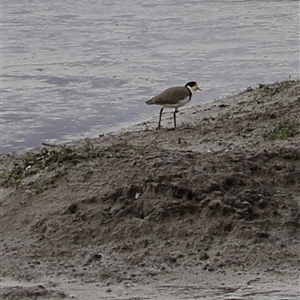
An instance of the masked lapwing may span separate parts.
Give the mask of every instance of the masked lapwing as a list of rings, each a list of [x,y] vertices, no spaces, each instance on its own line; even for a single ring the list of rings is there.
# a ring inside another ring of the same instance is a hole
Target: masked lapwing
[[[162,113],[164,108],[174,108],[175,110],[173,114],[174,124],[174,128],[176,128],[176,113],[178,112],[178,108],[188,103],[191,99],[194,91],[201,90],[197,83],[192,81],[183,86],[177,86],[171,87],[165,90],[156,96],[146,102],[147,105],[152,105],[154,104],[162,106],[159,117],[158,130],[161,126],[161,121]]]

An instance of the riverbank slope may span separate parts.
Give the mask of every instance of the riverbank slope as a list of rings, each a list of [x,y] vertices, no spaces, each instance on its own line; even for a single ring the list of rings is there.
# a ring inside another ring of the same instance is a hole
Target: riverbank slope
[[[178,128],[172,131],[172,113],[164,113],[163,130],[155,130],[157,119],[135,126],[129,131],[108,134],[95,139],[86,139],[63,145],[44,146],[27,152],[0,156],[1,174],[1,271],[3,277],[30,282],[40,282],[41,278],[61,278],[80,283],[96,283],[100,286],[119,284],[149,284],[155,282],[211,282],[219,276],[236,281],[238,277],[249,274],[256,280],[268,275],[291,281],[297,278],[299,260],[300,180],[300,81],[287,81],[268,85],[260,85],[224,99],[180,111],[177,116]],[[25,299],[30,293],[25,286],[18,288],[14,287],[3,288],[4,299]],[[35,296],[59,298],[59,293],[50,286],[38,284],[32,291]]]

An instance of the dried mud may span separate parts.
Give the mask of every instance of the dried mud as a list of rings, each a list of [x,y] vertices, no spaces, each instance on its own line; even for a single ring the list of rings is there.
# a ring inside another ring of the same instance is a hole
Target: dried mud
[[[54,299],[65,298],[92,299],[182,299],[189,296],[195,299],[243,299],[247,293],[238,295],[245,287],[254,287],[254,300],[259,293],[262,281],[270,282],[274,289],[281,284],[287,284],[286,291],[294,287],[290,300],[297,296],[297,280],[299,268],[300,172],[300,81],[288,81],[269,85],[264,85],[218,101],[180,111],[177,116],[179,128],[172,130],[172,114],[164,113],[162,130],[155,130],[157,119],[133,127],[126,131],[108,134],[95,139],[86,139],[59,146],[46,146],[24,153],[1,155],[1,253],[2,295],[4,299]],[[252,297],[248,290],[248,300]]]

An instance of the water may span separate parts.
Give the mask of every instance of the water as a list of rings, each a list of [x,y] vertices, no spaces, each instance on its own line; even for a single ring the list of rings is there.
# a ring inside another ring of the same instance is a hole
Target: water
[[[106,285],[101,283],[93,284],[82,284],[61,278],[51,278],[42,282],[32,283],[12,280],[6,278],[0,279],[0,288],[3,289],[3,293],[7,293],[10,291],[12,297],[14,294],[13,289],[17,287],[25,289],[31,287],[44,286],[49,292],[47,299],[58,299],[53,295],[65,295],[65,298],[99,300],[97,299],[116,300],[158,300],[162,299],[169,300],[189,300],[196,299],[219,300],[279,300],[294,300],[299,299],[299,287],[296,281],[286,283],[280,282],[268,277],[262,283],[250,284],[250,285],[234,282],[230,284],[221,285],[220,283],[210,284],[206,283],[190,284],[153,284],[147,284],[143,285],[126,283],[122,284],[105,286]]]
[[[145,101],[166,87],[173,85],[182,85],[191,80],[197,80],[204,91],[195,96],[191,105],[212,101],[260,83],[267,83],[290,78],[295,79],[299,77],[299,1],[252,1],[164,0],[143,1],[135,0],[125,1],[93,0],[79,1],[2,0],[2,39],[1,118],[2,140],[1,154],[41,145],[43,141],[60,142],[88,136],[94,136],[149,118],[158,113],[158,107],[145,106]]]

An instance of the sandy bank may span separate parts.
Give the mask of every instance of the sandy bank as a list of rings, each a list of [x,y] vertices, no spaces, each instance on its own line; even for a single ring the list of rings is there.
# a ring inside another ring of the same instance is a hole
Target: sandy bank
[[[183,110],[177,116],[179,128],[172,131],[172,113],[164,114],[163,130],[155,130],[157,119],[135,126],[128,131],[110,134],[94,139],[86,139],[55,147],[42,147],[28,152],[1,156],[1,268],[3,277],[28,281],[32,283],[41,282],[42,277],[56,282],[60,277],[78,284],[97,284],[98,289],[137,284],[157,286],[178,283],[201,285],[204,289],[214,283],[217,291],[222,282],[226,287],[239,282],[250,285],[259,284],[263,278],[274,278],[292,284],[296,283],[299,262],[300,178],[300,81],[287,81],[253,89],[249,88],[244,92],[219,101]],[[17,290],[15,286],[3,288],[5,299],[25,299],[26,293],[24,286]],[[58,291],[50,293],[51,285],[43,284],[35,297],[60,298]],[[66,283],[60,287],[68,298]]]

